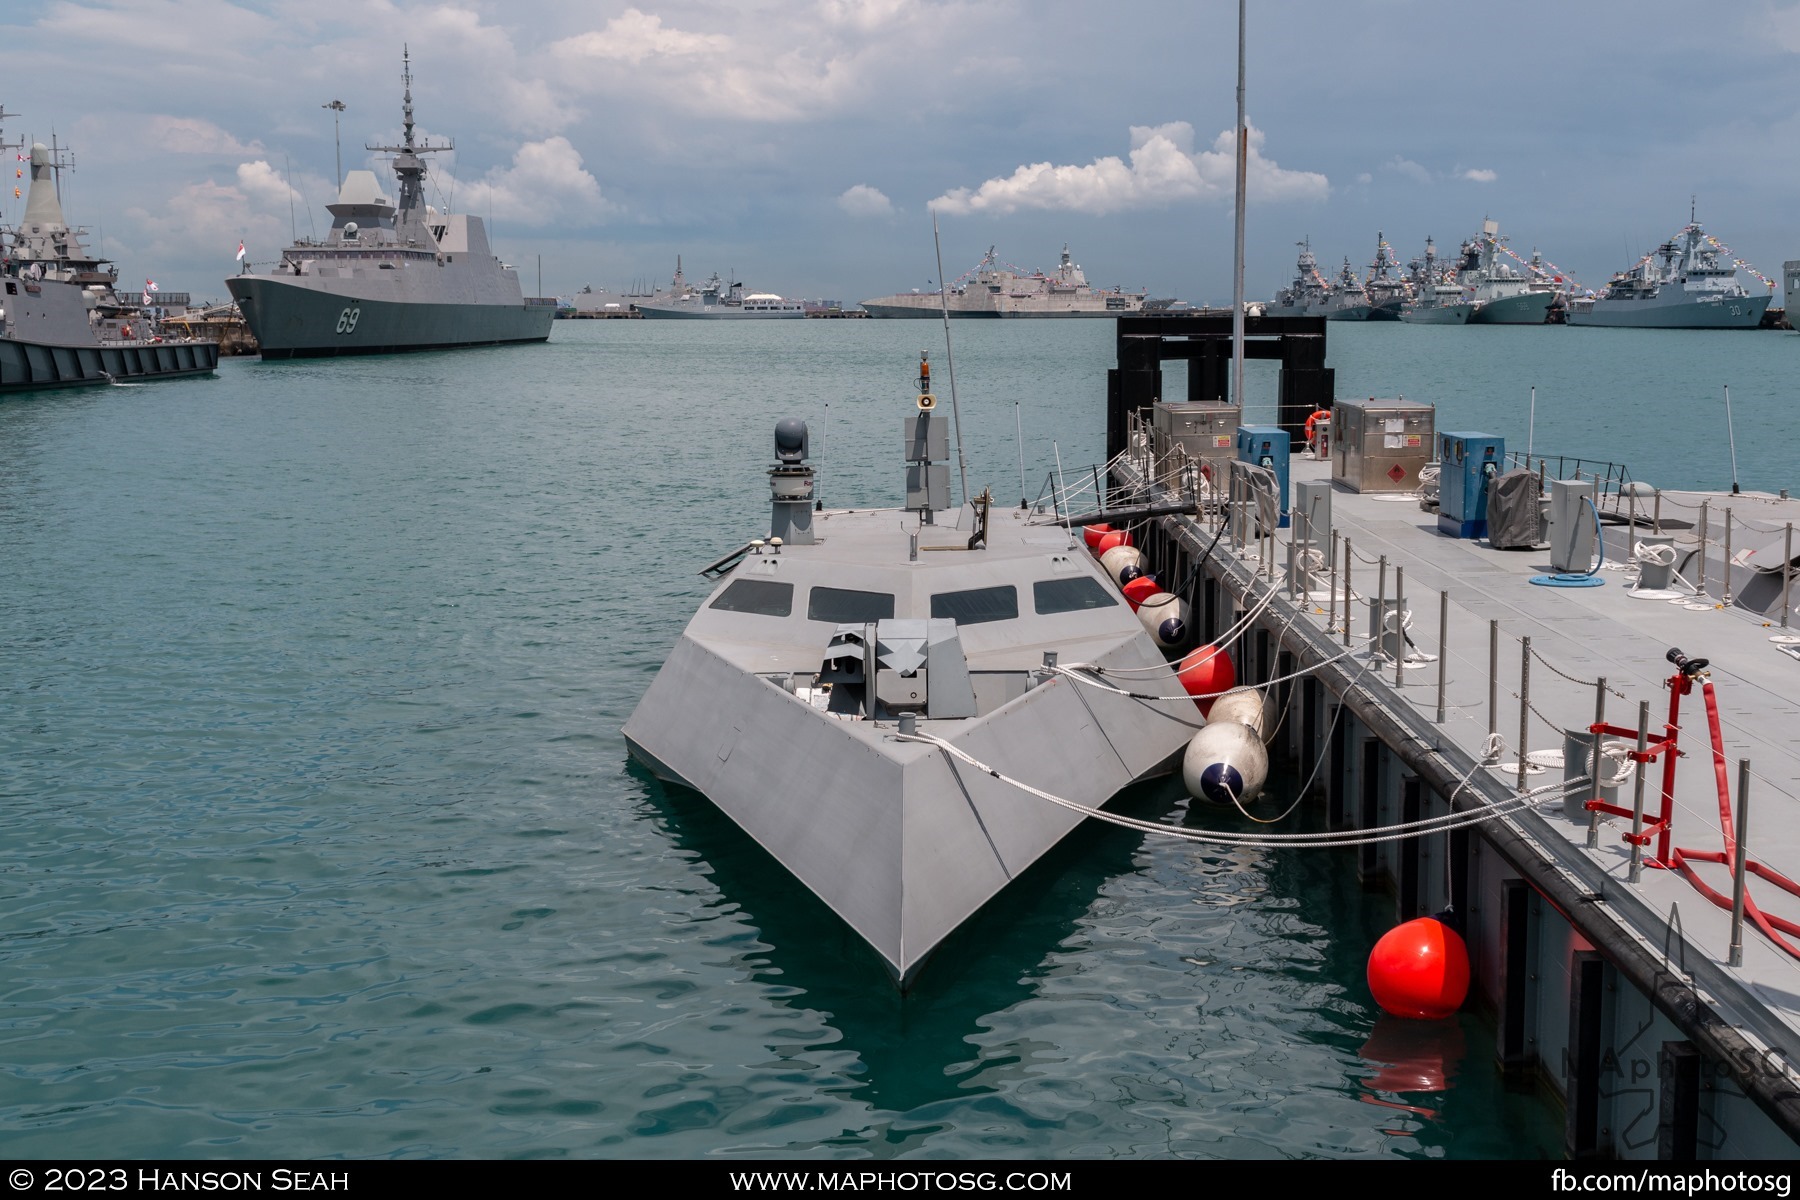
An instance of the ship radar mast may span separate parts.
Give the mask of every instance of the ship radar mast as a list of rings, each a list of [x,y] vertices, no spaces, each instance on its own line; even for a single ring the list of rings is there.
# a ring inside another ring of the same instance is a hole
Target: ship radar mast
[[[421,154],[454,150],[454,141],[437,144],[415,141],[409,47],[403,47],[403,138],[400,146],[365,144],[366,149],[379,153],[394,154],[393,168],[399,184],[397,210],[403,222],[405,215],[422,209],[424,201],[423,180],[427,171]]]

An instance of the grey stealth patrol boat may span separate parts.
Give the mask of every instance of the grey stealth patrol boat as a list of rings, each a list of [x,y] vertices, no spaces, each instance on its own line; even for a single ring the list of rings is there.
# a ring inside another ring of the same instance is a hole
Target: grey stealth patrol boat
[[[771,531],[707,569],[721,580],[688,625],[623,729],[631,753],[657,776],[703,793],[870,944],[904,988],[941,941],[1086,818],[1011,783],[1014,779],[1087,809],[1097,809],[1130,783],[1171,767],[1202,720],[1192,700],[1143,699],[1081,683],[1056,669],[1082,663],[1142,672],[1137,692],[1164,696],[1182,691],[1163,653],[1077,536],[1040,513],[995,509],[987,493],[963,505],[955,525],[934,519],[949,503],[946,416],[933,413],[922,381],[920,410],[904,420],[908,483],[906,508],[816,511],[805,424],[791,419],[776,425]],[[991,773],[916,735],[937,738],[995,771]]]
[[[481,346],[547,340],[555,314],[555,298],[524,298],[517,272],[492,254],[482,220],[471,215],[439,213],[424,202],[425,154],[453,148],[415,140],[409,56],[404,61],[404,133],[401,146],[368,146],[370,150],[394,154],[398,202],[381,195],[373,171],[346,172],[337,201],[327,206],[334,225],[323,241],[302,240],[287,248],[271,275],[240,274],[225,281],[265,359],[331,356]]]

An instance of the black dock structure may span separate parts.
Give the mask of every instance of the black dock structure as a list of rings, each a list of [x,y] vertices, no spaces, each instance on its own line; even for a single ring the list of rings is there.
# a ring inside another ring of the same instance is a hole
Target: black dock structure
[[[1472,980],[1465,1007],[1491,1024],[1493,1057],[1516,1087],[1542,1090],[1566,1112],[1564,1152],[1573,1160],[1721,1160],[1800,1158],[1800,602],[1800,500],[1762,492],[1660,490],[1613,463],[1485,450],[1471,434],[1415,434],[1402,402],[1365,423],[1361,399],[1336,404],[1336,441],[1322,458],[1305,441],[1306,415],[1333,406],[1323,319],[1250,318],[1246,356],[1283,361],[1280,420],[1296,451],[1272,469],[1214,434],[1183,443],[1170,408],[1228,401],[1230,317],[1122,317],[1117,368],[1108,375],[1108,508],[1130,522],[1147,571],[1183,589],[1194,631],[1185,645],[1222,644],[1242,685],[1269,687],[1278,713],[1270,755],[1291,757],[1333,835],[1329,848],[1239,840],[1271,854],[1334,854],[1365,888],[1393,895],[1395,923],[1448,912],[1468,945]],[[1550,524],[1523,538],[1502,530],[1495,509],[1471,538],[1465,496],[1488,496],[1483,460]],[[1188,360],[1187,396],[1162,396],[1161,363]],[[1249,812],[1274,816],[1296,797],[1272,795]],[[1428,471],[1390,464],[1381,454],[1418,454]]]
[[[1163,400],[1210,404],[1240,404],[1242,399],[1229,396],[1232,360],[1232,319],[1230,315],[1169,313],[1120,317],[1117,322],[1117,367],[1108,371],[1107,455],[1110,459],[1124,449],[1128,412],[1147,420],[1153,403]],[[1247,316],[1244,353],[1246,360],[1280,360],[1278,425],[1290,433],[1294,448],[1301,445],[1308,415],[1333,403],[1335,370],[1326,366],[1326,318]],[[1163,395],[1162,363],[1169,360],[1187,361],[1187,395],[1179,397]]]

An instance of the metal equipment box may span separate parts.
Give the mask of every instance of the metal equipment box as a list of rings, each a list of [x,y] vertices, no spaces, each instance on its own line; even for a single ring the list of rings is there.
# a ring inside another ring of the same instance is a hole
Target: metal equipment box
[[[1291,437],[1287,430],[1272,426],[1239,426],[1236,431],[1236,461],[1271,469],[1276,478],[1279,498],[1279,527],[1285,528],[1289,525],[1290,495],[1290,457]]]
[[[1165,486],[1179,486],[1183,455],[1173,452],[1178,446],[1188,460],[1199,464],[1206,478],[1223,484],[1223,464],[1234,457],[1234,438],[1241,419],[1240,406],[1214,403],[1158,401],[1152,407],[1158,457],[1157,476]]]
[[[1372,398],[1335,400],[1331,426],[1333,483],[1355,493],[1410,492],[1418,490],[1420,469],[1430,462],[1434,446],[1435,405],[1403,398]]]
[[[1487,481],[1505,469],[1504,438],[1473,432],[1446,432],[1438,438],[1440,467],[1439,532],[1454,537],[1465,539],[1484,537],[1487,532]]]

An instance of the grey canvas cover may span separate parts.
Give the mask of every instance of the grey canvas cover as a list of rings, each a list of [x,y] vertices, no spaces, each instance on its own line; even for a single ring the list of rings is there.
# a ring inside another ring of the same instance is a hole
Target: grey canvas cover
[[[1543,542],[1538,479],[1535,473],[1520,468],[1494,476],[1487,483],[1488,544],[1499,549],[1530,548]]]

